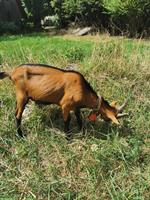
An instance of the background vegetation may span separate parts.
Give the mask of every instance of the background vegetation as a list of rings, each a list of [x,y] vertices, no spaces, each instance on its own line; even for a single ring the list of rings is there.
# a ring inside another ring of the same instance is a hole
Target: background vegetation
[[[41,22],[46,16],[50,16],[50,23],[58,28],[66,28],[73,25],[76,26],[92,26],[101,31],[107,31],[114,35],[122,34],[126,35],[130,37],[138,37],[149,36],[150,30],[149,26],[150,20],[150,1],[144,0],[81,0],[21,0],[20,8],[22,13],[22,20],[18,22],[8,23],[0,23],[0,33],[10,32],[14,33],[23,32],[21,31],[29,32],[35,30],[40,30],[41,26]]]
[[[69,143],[67,142],[62,131],[63,123],[59,108],[55,106],[46,106],[40,108],[31,103],[28,108],[29,115],[24,116],[23,125],[23,129],[27,136],[25,139],[21,139],[16,136],[15,121],[14,115],[15,109],[15,97],[14,88],[9,80],[0,81],[0,99],[1,103],[0,112],[0,199],[50,199],[77,200],[81,199],[90,200],[94,199],[111,200],[145,200],[149,199],[150,193],[150,137],[149,133],[150,127],[150,94],[149,89],[150,72],[149,67],[150,59],[149,55],[150,45],[149,41],[123,39],[118,37],[111,38],[105,35],[92,37],[92,36],[82,38],[52,37],[40,34],[35,34],[26,36],[6,36],[0,37],[0,56],[1,70],[9,70],[21,63],[27,63],[29,62],[50,64],[64,68],[70,63],[76,63],[76,70],[82,72],[87,79],[98,93],[104,96],[108,101],[117,100],[119,104],[128,96],[130,97],[129,104],[126,111],[130,113],[129,117],[121,121],[121,126],[116,126],[112,124],[107,124],[100,119],[95,123],[89,122],[87,118],[89,110],[83,110],[83,114],[86,130],[85,136],[78,132],[75,120],[73,116],[71,127],[73,134],[73,140]]]

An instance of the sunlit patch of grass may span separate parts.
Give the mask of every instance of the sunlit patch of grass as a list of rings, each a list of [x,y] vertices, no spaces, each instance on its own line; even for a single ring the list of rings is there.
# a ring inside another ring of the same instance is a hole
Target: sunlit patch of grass
[[[99,118],[96,123],[88,121],[87,117],[89,112],[86,108],[82,113],[85,125],[85,136],[78,132],[75,116],[72,116],[71,127],[73,134],[73,138],[71,142],[66,141],[63,131],[63,122],[60,109],[56,106],[51,106],[39,107],[31,102],[31,109],[28,116],[23,119],[22,129],[27,136],[23,139],[18,138],[16,134],[14,111],[15,113],[15,93],[14,88],[9,80],[0,81],[0,99],[1,103],[0,114],[0,173],[1,177],[0,182],[0,199],[71,199],[87,199],[85,200],[98,199],[107,200],[111,199],[120,200],[133,199],[140,200],[149,199],[150,191],[150,155],[150,138],[149,134],[150,124],[150,110],[149,82],[150,74],[149,65],[150,59],[149,54],[150,44],[148,41],[136,40],[131,40],[119,37],[97,36],[94,40],[93,36],[83,38],[61,37],[50,37],[46,35],[38,34],[39,35],[17,36],[5,36],[0,38],[0,58],[1,70],[8,70],[17,65],[24,63],[42,63],[54,65],[63,68],[72,63],[76,64],[79,71],[83,74],[98,93],[103,96],[109,101],[117,100],[120,105],[126,97],[129,97],[129,104],[126,110],[129,114],[128,118],[120,120],[121,124],[119,127],[115,125],[105,123]]]

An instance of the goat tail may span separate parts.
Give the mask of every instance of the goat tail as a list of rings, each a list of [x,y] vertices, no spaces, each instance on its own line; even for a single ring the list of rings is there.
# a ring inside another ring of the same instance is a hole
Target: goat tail
[[[0,79],[5,79],[3,78],[9,77],[10,79],[10,74],[6,72],[0,72]]]

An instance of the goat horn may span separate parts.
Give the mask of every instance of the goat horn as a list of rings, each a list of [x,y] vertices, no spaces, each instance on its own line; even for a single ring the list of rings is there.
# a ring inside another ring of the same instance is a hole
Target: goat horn
[[[129,115],[128,113],[119,113],[117,116],[117,118],[121,118]]]
[[[123,110],[127,105],[129,98],[127,98],[121,106],[117,108],[118,112],[119,113],[123,111]]]

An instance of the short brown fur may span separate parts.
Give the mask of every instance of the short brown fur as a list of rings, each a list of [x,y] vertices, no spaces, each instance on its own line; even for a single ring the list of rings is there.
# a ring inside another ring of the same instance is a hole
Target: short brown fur
[[[71,110],[74,111],[76,116],[79,127],[82,128],[82,122],[80,114],[80,108],[85,107],[93,109],[97,107],[97,102],[99,97],[82,75],[80,73],[72,71],[67,71],[63,70],[53,67],[45,65],[31,64],[23,64],[16,68],[9,74],[5,72],[0,72],[0,79],[4,79],[8,75],[14,84],[16,89],[16,103],[17,101],[16,112],[17,128],[19,135],[23,136],[22,135],[21,127],[21,122],[22,114],[26,105],[30,99],[38,103],[49,104],[56,104],[60,106],[62,110],[62,113],[65,125],[65,132],[69,132],[70,112]],[[107,118],[107,113],[104,113],[106,109],[108,112],[108,104],[105,100],[101,103],[101,107],[100,111],[102,115],[106,115],[104,119]]]

